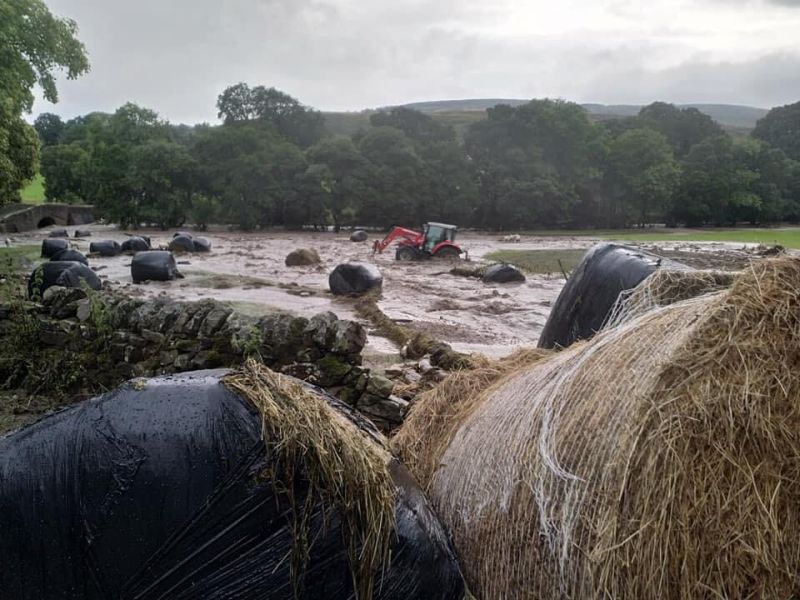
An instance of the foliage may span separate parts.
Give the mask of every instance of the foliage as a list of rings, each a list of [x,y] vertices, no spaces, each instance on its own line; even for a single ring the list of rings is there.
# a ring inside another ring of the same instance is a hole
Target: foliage
[[[786,156],[791,159],[800,161],[800,102],[789,105],[773,108],[763,119],[759,120],[752,133],[753,137],[761,140],[784,152]]]
[[[34,122],[34,127],[38,134],[42,145],[47,146],[58,143],[65,126],[60,116],[52,113],[45,112],[38,115]]]
[[[89,67],[83,45],[75,38],[76,26],[74,22],[54,17],[41,0],[16,0],[0,3],[0,204],[17,200],[19,189],[35,175],[38,159],[39,141],[35,130],[21,119],[21,114],[31,109],[34,99],[32,91],[35,84],[41,88],[44,98],[51,102],[57,102],[56,75],[62,69],[70,80],[87,71]]]

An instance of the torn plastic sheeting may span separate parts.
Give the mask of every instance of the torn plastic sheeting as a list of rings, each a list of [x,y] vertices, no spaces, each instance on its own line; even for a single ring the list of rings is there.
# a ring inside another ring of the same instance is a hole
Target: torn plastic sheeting
[[[221,384],[225,369],[151,379],[143,385],[127,384],[113,392],[68,408],[0,439],[0,564],[15,566],[0,570],[2,596],[19,600],[82,599],[177,600],[215,598],[293,599],[288,557],[293,541],[291,506],[283,490],[261,475],[276,463],[261,437],[261,416],[250,403]],[[375,600],[456,599],[464,597],[463,582],[445,534],[421,492],[402,466],[395,462],[391,469],[396,487],[396,533],[392,538],[391,565],[376,577]],[[334,511],[323,529],[321,506],[317,504],[312,519],[313,542],[306,569],[300,580],[300,599],[353,599],[353,583],[338,514]],[[297,504],[303,503],[307,486],[300,475],[292,485]],[[342,405],[328,396],[335,408]]]
[[[97,275],[87,266],[81,263],[72,261],[49,261],[37,266],[30,275],[28,282],[28,293],[30,298],[40,297],[48,287],[59,286],[73,288],[79,288],[84,284],[95,290],[100,290],[101,282]]]
[[[621,292],[635,287],[658,268],[663,266],[672,269],[689,269],[685,265],[633,248],[615,244],[603,244],[593,245],[573,271],[553,306],[538,343],[539,348],[566,347],[579,340],[589,338],[602,328]]]
[[[168,251],[143,251],[134,255],[131,264],[131,275],[134,283],[138,283],[149,280],[160,281],[167,281],[182,277],[178,270],[174,255]]]

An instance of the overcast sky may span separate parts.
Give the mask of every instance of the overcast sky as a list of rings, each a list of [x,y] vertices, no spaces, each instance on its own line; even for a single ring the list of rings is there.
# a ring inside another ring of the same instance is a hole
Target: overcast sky
[[[132,0],[45,0],[55,14],[76,20],[93,69],[78,81],[61,83],[59,105],[38,102],[33,112],[52,111],[68,117],[96,110],[111,111],[128,100],[152,108],[173,122],[216,122],[215,98],[226,86],[242,81],[276,87],[322,110],[353,110],[416,101],[470,98],[519,98],[548,97],[587,102],[640,104],[653,101],[727,103],[770,107],[800,100],[800,0]]]

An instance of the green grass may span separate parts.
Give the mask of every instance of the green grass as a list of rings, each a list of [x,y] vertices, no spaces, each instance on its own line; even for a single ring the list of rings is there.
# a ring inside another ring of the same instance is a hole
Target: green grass
[[[39,204],[43,203],[45,199],[44,186],[44,179],[41,174],[37,174],[30,183],[21,190],[21,198],[23,203],[34,204]]]
[[[786,229],[746,229],[724,230],[699,230],[695,232],[687,232],[673,233],[660,231],[652,233],[620,232],[609,233],[602,236],[611,239],[629,241],[654,242],[661,241],[680,241],[727,242],[748,244],[780,245],[786,248],[800,248],[800,228],[788,228]]]
[[[568,273],[574,269],[586,252],[582,249],[570,249],[566,250],[499,250],[488,254],[484,257],[490,261],[510,263],[530,273],[539,274],[548,274],[564,272]]]

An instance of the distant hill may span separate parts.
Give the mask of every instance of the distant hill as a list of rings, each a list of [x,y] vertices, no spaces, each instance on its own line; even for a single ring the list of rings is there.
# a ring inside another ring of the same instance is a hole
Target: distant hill
[[[485,110],[498,104],[518,106],[529,101],[524,99],[465,99],[409,103],[402,106],[429,114],[438,120],[453,125],[460,136],[470,124],[485,118]],[[728,130],[745,133],[754,128],[757,121],[768,113],[768,109],[739,105],[717,104],[680,104],[679,107],[693,107],[708,115]],[[359,112],[334,113],[330,112],[324,113],[328,127],[333,133],[350,136],[360,130],[369,128],[369,116],[374,110],[367,110]],[[604,120],[634,116],[638,114],[643,105],[609,105],[592,103],[582,105],[595,119]]]

